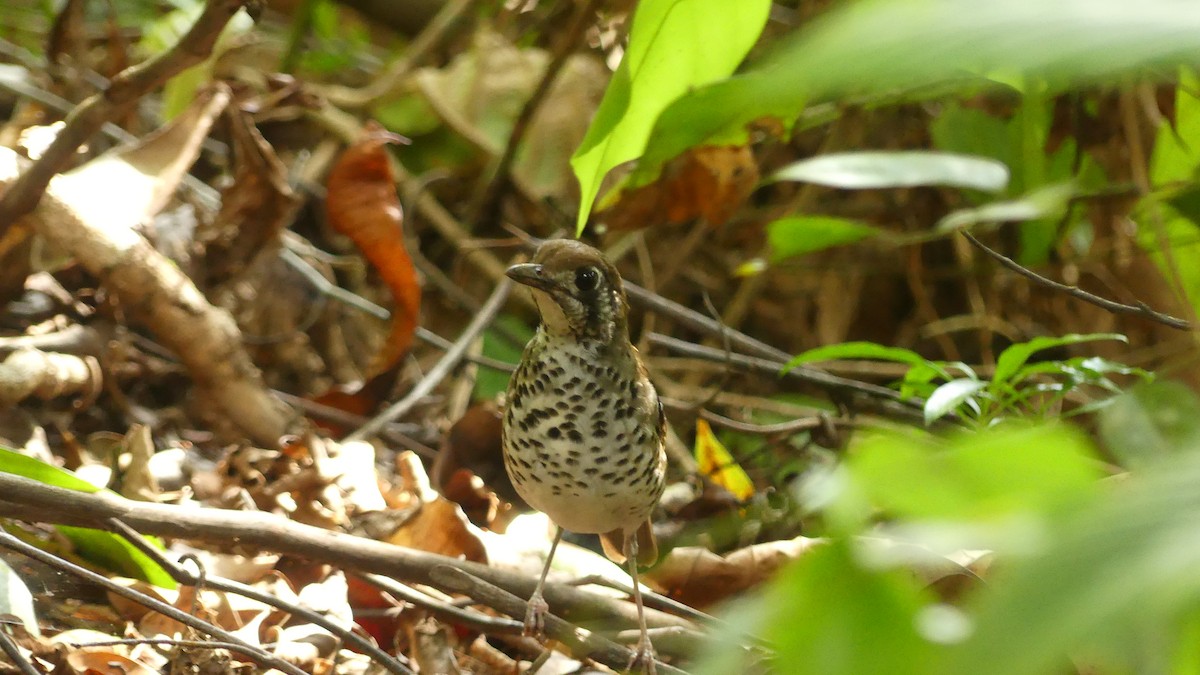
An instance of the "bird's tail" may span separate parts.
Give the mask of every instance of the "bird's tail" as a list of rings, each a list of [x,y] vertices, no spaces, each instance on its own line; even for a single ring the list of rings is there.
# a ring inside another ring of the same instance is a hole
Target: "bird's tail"
[[[623,529],[617,529],[599,535],[605,555],[611,560],[619,564],[624,563],[627,559],[625,546],[627,536],[636,537],[637,547],[637,562],[640,567],[645,567],[654,564],[658,558],[658,550],[650,520],[646,519],[632,534]]]

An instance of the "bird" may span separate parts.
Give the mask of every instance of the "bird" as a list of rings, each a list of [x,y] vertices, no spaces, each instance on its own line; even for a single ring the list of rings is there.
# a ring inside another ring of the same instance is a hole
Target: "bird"
[[[504,464],[516,492],[532,507],[545,513],[557,527],[544,568],[528,605],[524,625],[526,634],[541,635],[548,606],[542,596],[547,574],[564,531],[599,534],[605,554],[615,562],[628,565],[641,633],[631,668],[640,663],[646,673],[655,673],[654,649],[648,636],[637,567],[653,564],[659,555],[649,519],[664,490],[667,459],[664,444],[666,422],[661,403],[644,364],[628,335],[628,304],[619,272],[598,250],[574,239],[549,239],[541,244],[530,262],[508,267],[506,275],[530,289],[541,320],[508,384],[501,436]]]

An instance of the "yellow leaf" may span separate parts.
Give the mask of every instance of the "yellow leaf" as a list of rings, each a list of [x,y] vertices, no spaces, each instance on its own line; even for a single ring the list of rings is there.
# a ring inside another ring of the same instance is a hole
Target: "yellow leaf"
[[[701,472],[716,484],[726,489],[740,501],[745,502],[754,494],[754,486],[746,473],[735,461],[732,456],[714,435],[709,424],[704,420],[698,419],[694,453]]]

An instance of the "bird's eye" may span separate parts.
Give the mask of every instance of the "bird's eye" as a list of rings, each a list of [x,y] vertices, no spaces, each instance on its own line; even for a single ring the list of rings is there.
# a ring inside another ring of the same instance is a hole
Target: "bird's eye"
[[[587,292],[595,289],[598,285],[600,277],[598,271],[592,267],[583,267],[576,270],[575,281],[576,287],[581,291]]]

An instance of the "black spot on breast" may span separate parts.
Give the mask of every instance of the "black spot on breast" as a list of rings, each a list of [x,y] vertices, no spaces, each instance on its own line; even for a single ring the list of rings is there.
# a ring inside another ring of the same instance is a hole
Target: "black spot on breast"
[[[617,476],[617,472],[606,472],[600,476],[600,479],[607,481],[612,481]]]
[[[568,400],[572,403],[578,403],[582,402],[583,398],[582,394],[572,394]]]
[[[571,441],[578,443],[582,443],[583,437],[581,433],[578,430],[572,429],[568,432],[568,436]]]
[[[584,474],[588,476],[594,476],[599,473],[599,469],[593,467],[589,467],[584,469]]]
[[[552,439],[559,439],[562,434],[558,427],[551,427],[547,432],[547,436]]]
[[[600,465],[606,464],[610,458],[605,455],[599,455],[593,458],[594,463]],[[595,448],[594,451],[599,453],[599,449]]]

